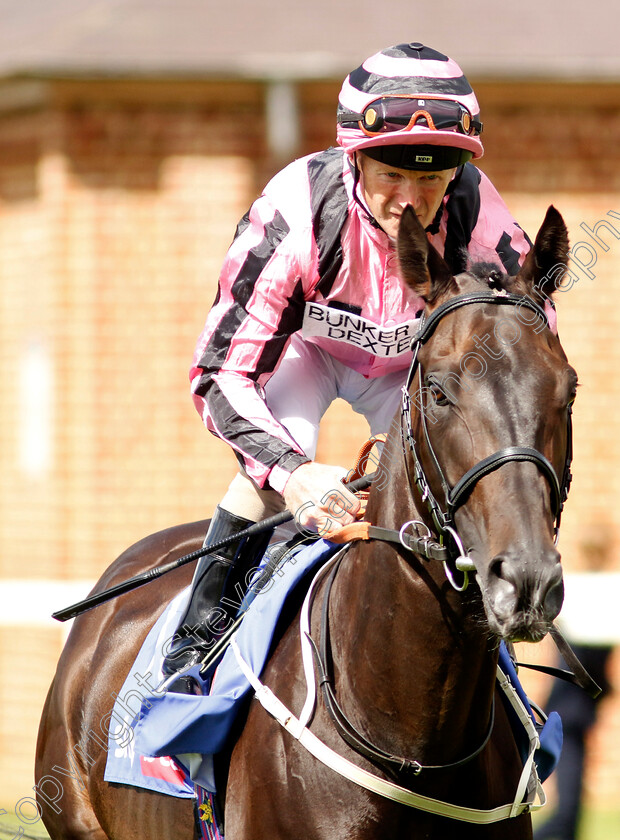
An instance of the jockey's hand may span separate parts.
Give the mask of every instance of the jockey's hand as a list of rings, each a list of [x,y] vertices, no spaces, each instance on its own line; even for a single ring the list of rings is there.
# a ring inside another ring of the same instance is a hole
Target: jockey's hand
[[[347,472],[344,468],[326,465],[315,462],[309,462],[301,465],[293,471],[284,488],[284,499],[288,510],[293,513],[297,524],[301,529],[316,532],[322,535],[341,526],[349,524],[355,520],[355,514],[360,510],[360,500],[341,483]]]

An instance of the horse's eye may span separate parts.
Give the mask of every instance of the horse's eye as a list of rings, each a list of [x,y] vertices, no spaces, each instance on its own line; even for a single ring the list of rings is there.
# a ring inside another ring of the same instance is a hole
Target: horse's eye
[[[570,393],[567,404],[568,407],[571,408],[575,402],[577,395],[577,390],[579,386],[578,384],[575,384]]]
[[[430,381],[427,386],[429,389],[436,405],[441,406],[446,406],[450,404],[450,402],[446,394],[436,382]]]
[[[568,396],[567,405],[569,408],[572,407],[576,399],[577,393],[579,388],[579,384],[576,372],[572,371],[570,376],[569,374],[568,391]]]

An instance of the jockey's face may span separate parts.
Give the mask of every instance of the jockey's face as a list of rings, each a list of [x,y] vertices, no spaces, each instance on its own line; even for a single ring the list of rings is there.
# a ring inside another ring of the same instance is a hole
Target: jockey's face
[[[360,184],[366,203],[372,214],[381,227],[391,238],[396,239],[403,209],[409,204],[413,206],[423,227],[426,228],[433,220],[456,169],[443,170],[434,172],[402,169],[387,165],[362,154],[357,155],[357,161],[361,174]]]

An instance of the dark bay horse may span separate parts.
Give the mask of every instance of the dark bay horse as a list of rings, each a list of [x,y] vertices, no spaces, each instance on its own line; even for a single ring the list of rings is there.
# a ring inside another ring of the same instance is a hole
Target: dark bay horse
[[[441,562],[382,539],[354,542],[331,577],[318,585],[310,615],[312,638],[324,641],[333,694],[352,728],[381,754],[408,757],[401,771],[360,751],[341,737],[321,698],[309,727],[326,745],[361,768],[437,800],[486,811],[512,802],[523,766],[503,702],[494,702],[499,639],[537,641],[545,635],[563,603],[562,571],[553,536],[568,483],[570,408],[575,395],[576,377],[537,303],[549,297],[566,263],[569,239],[561,216],[551,207],[520,273],[511,278],[488,266],[453,277],[424,234],[413,211],[403,213],[398,249],[404,278],[426,300],[426,314],[403,404],[386,443],[379,468],[385,480],[371,490],[365,519],[397,536],[406,522],[418,521],[403,531],[451,537],[475,567],[477,584],[458,592],[461,576],[452,553],[447,574]],[[195,834],[190,802],[103,781],[106,752],[89,734],[100,729],[147,632],[172,596],[189,582],[189,570],[180,570],[75,619],[42,716],[35,769],[44,821],[53,840],[190,840]],[[225,806],[227,840],[291,840],[405,838],[522,839],[532,837],[529,813],[491,824],[461,822],[394,802],[345,779],[316,759],[254,701],[230,757]],[[98,590],[199,547],[206,523],[195,523],[157,534],[133,546],[110,567],[97,586]],[[280,640],[260,678],[298,715],[307,691],[299,654],[299,629],[295,621]]]

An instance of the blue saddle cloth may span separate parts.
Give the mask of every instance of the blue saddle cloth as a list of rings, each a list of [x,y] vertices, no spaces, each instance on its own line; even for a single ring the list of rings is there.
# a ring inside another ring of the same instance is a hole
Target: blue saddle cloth
[[[194,796],[193,782],[214,793],[213,756],[224,750],[251,687],[239,668],[232,649],[228,648],[214,676],[209,696],[195,696],[156,692],[162,678],[161,665],[169,642],[184,612],[189,595],[189,588],[176,597],[151,630],[118,696],[113,713],[114,729],[111,722],[105,778],[109,781],[130,784],[175,796]],[[248,609],[236,637],[242,656],[256,675],[261,673],[268,657],[277,623],[290,593],[303,578],[322,565],[342,547],[319,539],[290,555],[273,577],[273,583],[255,597]],[[536,761],[540,778],[545,779],[558,761],[561,744],[561,722],[555,712],[540,731],[541,749],[537,752]],[[533,714],[506,649],[502,645],[500,665],[517,689],[533,720]],[[527,755],[528,743],[521,726],[517,724],[515,732],[522,754]]]
[[[178,595],[152,628],[119,694],[114,710],[115,729],[111,724],[105,780],[126,783],[175,795],[188,795],[186,787],[180,785],[180,794],[175,794],[167,780],[144,776],[145,759],[175,757],[177,765],[191,770],[192,779],[208,790],[215,791],[212,757],[224,748],[251,687],[239,669],[232,648],[227,649],[213,679],[209,695],[199,697],[172,693],[157,693],[156,689],[163,678],[161,667],[168,644],[184,612],[189,595],[189,589]],[[258,675],[267,661],[277,623],[290,593],[304,577],[322,565],[343,546],[319,540],[290,554],[274,575],[270,584],[252,600],[236,637],[243,657]],[[197,666],[191,673],[199,679]]]

